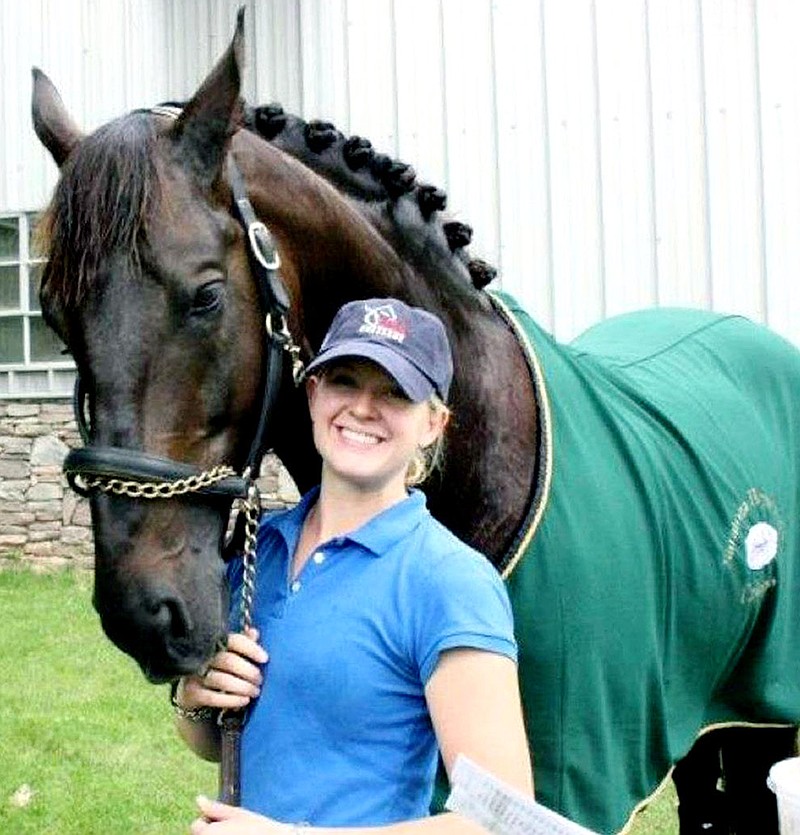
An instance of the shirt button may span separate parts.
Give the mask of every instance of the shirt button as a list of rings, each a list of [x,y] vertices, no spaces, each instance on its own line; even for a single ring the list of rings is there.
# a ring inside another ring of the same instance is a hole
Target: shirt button
[[[319,552],[314,553],[313,558],[314,563],[318,565],[322,564],[325,560],[326,556],[323,552],[317,551]]]
[[[301,583],[298,579],[291,583],[290,589],[293,593],[297,593],[300,589],[301,587]]]

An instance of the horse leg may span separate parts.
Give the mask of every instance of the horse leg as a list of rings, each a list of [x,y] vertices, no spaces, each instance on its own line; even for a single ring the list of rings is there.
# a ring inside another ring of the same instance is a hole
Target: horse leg
[[[701,735],[686,756],[675,765],[672,776],[678,798],[679,835],[727,835],[731,833],[723,792],[721,754],[715,730]]]
[[[792,756],[796,753],[797,728],[759,728],[734,727],[721,730],[719,741],[723,771],[726,808],[735,835],[776,835],[779,831],[776,797],[766,784],[770,767],[776,762]]]
[[[679,801],[678,813],[681,835],[779,835],[776,798],[765,784],[771,765],[778,761],[795,755],[797,751],[797,728],[765,728],[731,727],[717,729],[702,735],[687,755],[674,767],[673,778]]]

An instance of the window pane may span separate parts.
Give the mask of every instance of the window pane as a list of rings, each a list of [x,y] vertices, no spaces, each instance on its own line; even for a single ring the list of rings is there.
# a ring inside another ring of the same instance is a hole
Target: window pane
[[[39,294],[39,288],[41,283],[42,273],[45,265],[44,261],[40,263],[33,263],[29,265],[29,311],[40,311]]]
[[[20,363],[24,360],[23,339],[23,321],[21,317],[9,317],[7,318],[0,318],[0,362],[5,363]]]
[[[33,213],[28,215],[29,249],[30,257],[37,257],[37,251],[36,228],[41,216],[40,214]]]
[[[47,371],[14,371],[14,395],[21,396],[49,393],[49,379]]]
[[[0,260],[17,260],[19,257],[19,236],[18,219],[15,217],[5,217],[0,219]]]
[[[51,393],[55,394],[72,395],[75,383],[75,371],[71,370],[54,370],[52,376],[52,384]]]
[[[66,358],[61,354],[65,346],[40,317],[30,317],[30,345],[31,361],[38,362],[61,360]]]
[[[0,309],[5,310],[18,310],[20,307],[19,284],[19,267],[16,265],[2,265],[0,268]]]

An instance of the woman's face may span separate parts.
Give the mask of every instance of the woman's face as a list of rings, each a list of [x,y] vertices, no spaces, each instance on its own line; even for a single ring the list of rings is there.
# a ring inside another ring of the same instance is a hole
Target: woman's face
[[[432,409],[428,402],[414,403],[407,398],[397,383],[378,366],[366,360],[346,360],[328,367],[323,375],[308,377],[307,388],[315,444],[323,460],[324,472],[361,490],[382,491],[387,489],[405,492],[405,477],[408,465],[418,449],[432,444],[443,431],[446,419],[446,412]]]

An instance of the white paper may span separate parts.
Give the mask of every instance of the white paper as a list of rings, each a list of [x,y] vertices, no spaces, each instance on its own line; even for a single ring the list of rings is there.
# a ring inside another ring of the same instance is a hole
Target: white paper
[[[598,835],[593,832],[544,807],[514,788],[506,784],[464,756],[459,754],[451,775],[451,793],[445,804],[445,808],[458,813],[481,826],[494,835]]]

